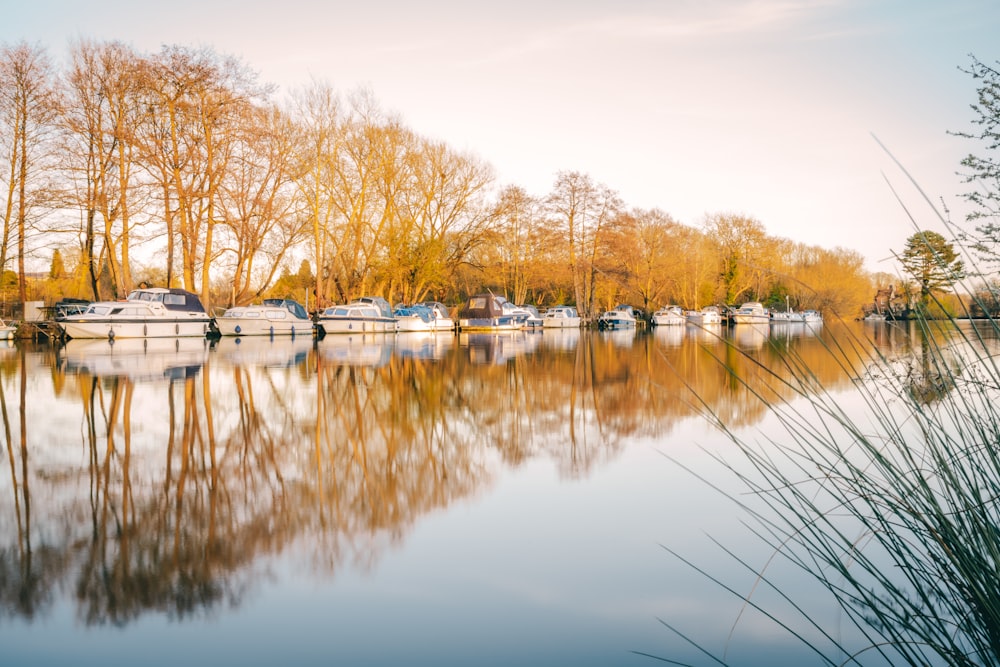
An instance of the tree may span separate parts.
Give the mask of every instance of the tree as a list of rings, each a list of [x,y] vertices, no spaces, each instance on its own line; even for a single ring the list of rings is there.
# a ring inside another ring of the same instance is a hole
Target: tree
[[[16,240],[19,298],[23,304],[26,299],[25,260],[26,250],[26,237],[34,209],[40,208],[40,193],[45,190],[41,182],[46,151],[49,147],[48,136],[51,132],[58,107],[58,101],[52,87],[52,73],[50,63],[45,50],[22,43],[13,47],[6,47],[0,50],[0,135],[5,161],[0,182],[4,182],[2,209],[2,237],[0,241],[0,270],[5,266],[12,238]]]
[[[769,268],[773,259],[773,240],[767,236],[763,225],[754,218],[741,215],[718,214],[709,218],[705,225],[705,232],[715,243],[719,264],[719,299],[728,304],[734,304],[751,296],[758,300],[762,299],[773,277]]]
[[[974,223],[977,234],[972,240],[972,246],[985,262],[1000,263],[1000,160],[995,153],[1000,144],[1000,71],[973,57],[971,66],[965,71],[978,83],[976,103],[969,105],[975,116],[972,122],[974,130],[952,134],[977,142],[983,151],[981,155],[970,153],[960,162],[968,171],[962,175],[965,182],[973,187],[962,196],[973,206],[967,217],[968,221]]]
[[[95,298],[103,298],[98,289],[98,272],[105,262],[111,276],[115,297],[127,294],[132,288],[130,253],[132,227],[134,154],[131,147],[131,133],[139,118],[140,103],[136,76],[138,57],[130,48],[120,43],[96,43],[82,40],[71,47],[71,66],[65,81],[66,105],[61,117],[66,145],[64,161],[76,184],[75,204],[85,211],[82,235]]]
[[[58,280],[64,276],[65,270],[64,262],[61,253],[59,249],[55,249],[53,255],[50,267],[49,276],[52,279]]]
[[[555,184],[546,201],[552,216],[565,233],[569,267],[573,282],[575,301],[582,316],[589,317],[595,313],[595,286],[598,270],[596,259],[601,251],[600,241],[605,225],[617,216],[623,205],[617,193],[606,186],[594,182],[590,176],[577,172],[559,172]]]
[[[952,243],[948,242],[941,234],[926,230],[915,233],[907,239],[906,244],[899,258],[905,272],[912,276],[918,285],[920,302],[925,312],[934,293],[947,291],[954,283],[964,277],[964,266],[957,254]]]

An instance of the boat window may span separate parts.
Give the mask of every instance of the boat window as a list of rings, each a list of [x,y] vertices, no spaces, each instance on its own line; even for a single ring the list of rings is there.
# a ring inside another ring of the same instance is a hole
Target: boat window
[[[268,310],[265,314],[267,318],[274,319],[285,319],[287,311],[281,310]]]
[[[110,308],[106,306],[92,306],[86,311],[90,314],[97,315],[105,315],[109,312]]]
[[[163,295],[163,299],[162,300],[165,305],[179,305],[183,306],[185,303],[185,296],[181,294],[176,294],[168,293]]]
[[[235,309],[230,309],[226,311],[223,316],[229,318],[237,318],[242,316],[242,311],[239,309],[233,308]]]
[[[257,311],[247,311],[245,312],[244,312],[243,316],[247,318],[259,318],[261,314]]]
[[[475,297],[469,300],[469,309],[482,309],[487,307],[486,300],[484,297]]]

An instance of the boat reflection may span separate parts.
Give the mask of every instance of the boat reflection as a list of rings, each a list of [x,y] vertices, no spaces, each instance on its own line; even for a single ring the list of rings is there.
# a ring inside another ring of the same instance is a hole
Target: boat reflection
[[[659,343],[668,347],[679,347],[684,341],[686,330],[686,326],[658,326],[654,327],[654,334],[655,338]]]
[[[361,366],[368,367],[380,367],[386,365],[391,358],[393,350],[395,334],[376,333],[340,334],[324,337],[317,342],[318,355],[324,362],[339,365]]]
[[[745,350],[751,350],[760,349],[767,341],[770,334],[770,324],[766,323],[745,323],[734,325],[732,335],[734,344],[739,348]]]
[[[562,351],[570,351],[574,350],[578,347],[581,337],[581,330],[579,327],[571,328],[564,328],[551,327],[543,329],[542,344],[543,347]]]
[[[174,380],[196,375],[205,364],[209,354],[210,342],[206,338],[190,337],[179,338],[83,339],[70,340],[57,352],[60,367],[66,374],[86,374],[98,377],[126,377],[135,381]]]
[[[496,332],[471,332],[459,334],[459,346],[468,350],[469,360],[475,364],[502,364],[515,357],[534,352],[540,345],[543,335],[521,331],[498,331]]]
[[[314,346],[314,338],[306,336],[274,336],[229,337],[223,336],[212,345],[216,355],[235,366],[293,367],[304,363]]]
[[[622,329],[605,329],[598,331],[601,339],[611,342],[615,347],[628,348],[632,347],[635,341],[637,333],[635,328],[626,328]]]
[[[396,356],[403,358],[442,360],[455,345],[455,336],[452,330],[433,332],[423,332],[413,331],[396,333],[394,347]]]

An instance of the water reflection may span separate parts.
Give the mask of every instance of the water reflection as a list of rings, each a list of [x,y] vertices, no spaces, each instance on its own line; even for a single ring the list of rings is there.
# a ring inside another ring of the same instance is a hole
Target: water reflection
[[[732,330],[664,327],[662,331],[554,331],[505,334],[328,336],[319,342],[307,338],[194,340],[69,342],[64,348],[14,348],[11,358],[1,357],[0,403],[8,462],[0,481],[0,563],[4,614],[30,619],[49,610],[59,596],[70,595],[84,623],[125,625],[149,612],[180,618],[241,603],[259,582],[255,562],[294,547],[317,569],[330,575],[349,565],[372,569],[389,547],[404,540],[420,517],[489,491],[500,469],[541,457],[552,462],[561,479],[579,479],[613,460],[636,438],[660,436],[706,409],[733,426],[760,421],[764,411],[754,394],[766,391],[773,400],[794,395],[775,375],[792,354],[828,389],[849,385],[852,377],[829,354],[823,330],[788,336],[745,324]],[[920,344],[892,337],[875,341],[881,349]],[[690,400],[695,387],[704,404]]]
[[[70,340],[58,352],[62,370],[68,374],[86,374],[98,377],[128,377],[135,381],[150,381],[164,379],[179,379],[198,373],[207,360],[210,343],[206,338],[154,338],[150,339],[86,340]]]

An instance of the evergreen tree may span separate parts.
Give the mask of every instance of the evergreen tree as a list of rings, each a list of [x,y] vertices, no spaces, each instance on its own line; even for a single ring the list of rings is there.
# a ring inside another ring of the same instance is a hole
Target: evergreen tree
[[[945,292],[957,281],[964,277],[964,266],[957,254],[952,243],[948,242],[940,233],[925,230],[916,233],[909,237],[900,258],[904,271],[914,278],[920,290],[920,301],[925,313],[931,297],[936,292]]]

